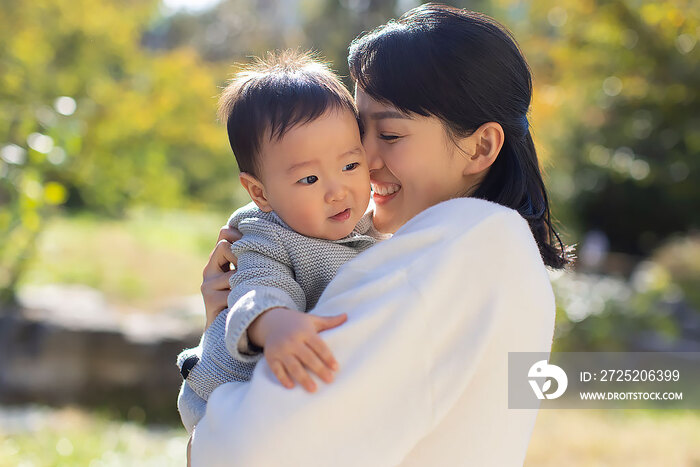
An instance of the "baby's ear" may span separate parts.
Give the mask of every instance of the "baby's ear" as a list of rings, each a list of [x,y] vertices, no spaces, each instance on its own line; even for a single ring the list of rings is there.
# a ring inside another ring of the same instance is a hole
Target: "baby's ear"
[[[249,194],[253,202],[264,212],[270,212],[272,209],[269,203],[266,195],[264,186],[261,181],[254,176],[248,173],[242,172],[239,177],[240,182],[243,187]]]

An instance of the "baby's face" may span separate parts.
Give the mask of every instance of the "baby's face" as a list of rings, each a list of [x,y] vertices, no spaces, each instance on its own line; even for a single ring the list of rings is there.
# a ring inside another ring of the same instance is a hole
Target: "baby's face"
[[[351,232],[366,210],[369,202],[370,192],[369,172],[356,118],[350,110],[331,110],[307,124],[299,124],[287,131],[280,141],[265,141],[261,147],[260,176],[269,206],[293,229],[302,235],[331,240],[336,240],[345,237]]]

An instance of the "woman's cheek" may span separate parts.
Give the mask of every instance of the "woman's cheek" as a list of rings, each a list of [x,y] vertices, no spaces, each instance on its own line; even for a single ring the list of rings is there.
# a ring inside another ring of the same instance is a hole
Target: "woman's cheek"
[[[398,178],[401,171],[400,156],[400,149],[396,147],[396,143],[392,144],[386,143],[384,148],[383,155],[384,162],[388,169]]]

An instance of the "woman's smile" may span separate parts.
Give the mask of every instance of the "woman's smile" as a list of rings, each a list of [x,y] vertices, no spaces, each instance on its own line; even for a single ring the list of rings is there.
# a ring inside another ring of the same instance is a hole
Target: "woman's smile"
[[[376,204],[382,204],[386,203],[392,199],[398,194],[401,189],[401,185],[393,183],[380,182],[375,180],[370,179],[372,190],[372,196]]]

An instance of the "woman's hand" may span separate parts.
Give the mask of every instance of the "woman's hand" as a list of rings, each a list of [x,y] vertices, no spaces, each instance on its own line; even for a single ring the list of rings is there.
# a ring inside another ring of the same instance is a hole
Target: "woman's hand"
[[[306,370],[311,370],[327,383],[331,383],[333,379],[332,370],[338,370],[338,364],[327,345],[317,334],[321,331],[335,327],[345,322],[347,318],[347,314],[326,317],[308,314],[286,308],[281,307],[268,310],[257,317],[249,327],[249,336],[255,336],[253,343],[264,347],[264,355],[271,369],[279,381],[287,388],[294,388],[292,378],[301,384],[309,392],[315,392],[316,385]]]
[[[206,317],[206,322],[205,331],[214,320],[215,320],[219,313],[227,307],[227,298],[230,291],[229,279],[236,270],[231,270],[231,264],[237,266],[237,258],[231,251],[231,244],[242,237],[241,233],[236,229],[226,225],[221,228],[216,246],[210,255],[209,260],[203,271],[203,281],[200,288],[205,305]]]

